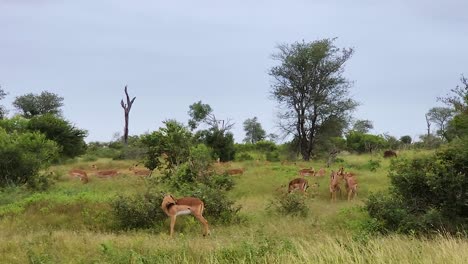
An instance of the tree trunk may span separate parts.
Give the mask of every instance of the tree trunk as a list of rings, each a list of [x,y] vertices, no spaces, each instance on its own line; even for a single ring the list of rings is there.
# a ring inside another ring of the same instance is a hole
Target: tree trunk
[[[425,116],[427,125],[427,135],[429,138],[430,134],[430,128],[431,124],[428,118],[428,117],[427,113]]]
[[[124,110],[125,123],[123,140],[125,145],[127,145],[128,141],[128,134],[129,128],[128,130],[129,122],[129,114],[133,103],[136,98],[135,96],[131,101],[127,91],[127,87],[126,85],[124,90],[126,95],[126,99],[127,103],[125,104],[123,100],[121,100],[121,105]]]

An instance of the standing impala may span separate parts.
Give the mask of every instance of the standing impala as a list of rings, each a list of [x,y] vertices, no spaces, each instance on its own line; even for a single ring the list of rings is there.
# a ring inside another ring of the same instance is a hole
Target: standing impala
[[[203,233],[204,236],[209,234],[209,226],[207,220],[203,217],[204,205],[203,201],[197,198],[191,197],[185,197],[177,199],[170,195],[166,195],[163,199],[161,206],[162,210],[169,216],[171,220],[170,227],[170,236],[173,236],[176,219],[178,215],[184,215],[191,214],[197,218],[200,221],[204,228]]]

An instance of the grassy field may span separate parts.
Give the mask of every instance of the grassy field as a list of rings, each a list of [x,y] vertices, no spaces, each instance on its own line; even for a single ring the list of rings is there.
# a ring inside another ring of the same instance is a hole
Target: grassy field
[[[191,217],[181,217],[177,222],[175,239],[168,236],[169,222],[162,223],[164,230],[119,231],[115,230],[115,222],[109,202],[118,194],[141,192],[145,190],[147,182],[143,178],[132,175],[128,170],[133,162],[123,161],[100,160],[96,162],[81,162],[53,167],[59,181],[50,191],[42,193],[29,193],[17,188],[5,189],[0,194],[0,263],[309,263],[465,263],[468,258],[468,240],[443,236],[430,239],[418,239],[401,235],[385,236],[368,236],[362,226],[369,217],[360,207],[370,192],[386,189],[389,185],[387,175],[389,161],[371,155],[341,155],[346,169],[357,174],[359,189],[358,197],[353,202],[347,202],[344,196],[335,203],[330,203],[328,190],[329,170],[326,177],[309,178],[310,183],[319,183],[318,190],[311,190],[307,201],[311,214],[306,218],[283,217],[269,213],[266,209],[278,189],[285,189],[288,182],[297,176],[300,168],[313,167],[317,169],[324,166],[324,162],[316,161],[308,163],[301,162],[285,165],[279,163],[247,162],[230,164],[231,168],[245,168],[245,174],[235,176],[236,185],[230,194],[242,207],[243,223],[229,226],[211,226],[211,236],[202,238],[200,225]],[[100,169],[112,168],[121,170],[123,174],[114,179],[102,179],[91,177],[91,181],[85,185],[76,180],[69,179],[66,173],[70,168],[81,168],[91,172],[91,164],[97,164]],[[381,167],[374,172],[370,171],[368,163],[370,159],[381,160]],[[424,155],[424,152],[405,152],[402,156]]]

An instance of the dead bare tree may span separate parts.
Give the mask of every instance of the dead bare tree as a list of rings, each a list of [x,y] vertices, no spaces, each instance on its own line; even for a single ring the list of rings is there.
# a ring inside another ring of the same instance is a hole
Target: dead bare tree
[[[431,125],[429,116],[427,115],[429,114],[425,114],[426,121],[427,125],[427,137],[430,137],[431,134],[430,129]]]
[[[124,110],[125,120],[124,134],[123,138],[124,140],[124,144],[127,145],[128,137],[128,133],[129,115],[130,111],[133,103],[136,98],[135,96],[131,101],[127,91],[127,87],[126,85],[124,90],[126,95],[126,99],[127,103],[125,105],[123,98],[121,101],[121,105]]]

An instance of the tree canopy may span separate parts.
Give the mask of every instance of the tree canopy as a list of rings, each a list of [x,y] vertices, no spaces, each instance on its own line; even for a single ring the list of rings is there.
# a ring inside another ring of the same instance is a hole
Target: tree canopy
[[[353,130],[357,132],[364,133],[368,133],[372,128],[373,130],[373,125],[372,121],[368,120],[358,120],[354,122],[353,126]]]
[[[292,135],[297,141],[297,147],[304,160],[309,160],[316,147],[317,139],[327,137],[324,133],[320,136],[320,131],[327,131],[326,126],[331,125],[344,129],[349,121],[350,113],[358,104],[349,97],[350,82],[343,76],[344,66],[353,53],[353,48],[343,49],[337,48],[333,43],[334,39],[323,39],[311,42],[296,42],[292,44],[285,44],[278,46],[278,52],[272,56],[275,60],[279,61],[279,65],[272,67],[269,74],[274,78],[271,91],[272,98],[279,103],[279,127],[288,135]],[[338,122],[341,126],[336,126]]]
[[[254,117],[250,119],[246,119],[243,124],[246,135],[244,139],[244,142],[253,144],[266,138],[266,133],[259,122],[258,121],[257,117]]]
[[[29,118],[40,115],[48,114],[52,114],[56,115],[61,113],[61,109],[60,109],[63,105],[63,98],[56,94],[47,91],[43,91],[40,95],[31,93],[16,97],[12,105],[18,110],[19,110],[24,117]]]

